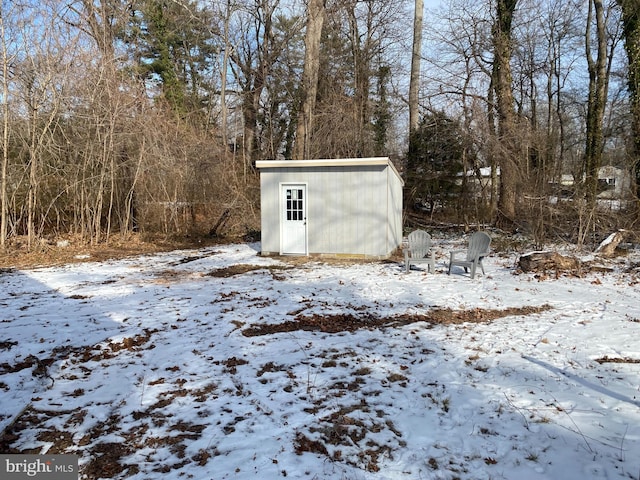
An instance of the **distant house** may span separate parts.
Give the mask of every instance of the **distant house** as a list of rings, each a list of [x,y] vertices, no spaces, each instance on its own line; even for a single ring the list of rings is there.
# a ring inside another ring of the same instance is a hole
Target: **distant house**
[[[476,184],[479,190],[485,189],[489,187],[491,183],[492,179],[491,167],[481,167],[477,169],[471,169],[467,170],[466,174],[467,182],[470,182]],[[500,167],[496,167],[496,175],[499,180],[500,174]],[[459,175],[460,176],[464,175],[461,172]],[[461,180],[458,181],[461,183]]]
[[[350,256],[369,258],[386,258],[402,243],[402,195],[403,181],[388,157],[377,157],[375,158],[308,160],[273,160],[255,162],[260,172],[262,254]]]
[[[608,165],[606,166],[602,166],[598,171],[598,180],[600,192],[597,198],[606,199],[625,199],[629,194],[631,186],[631,177],[628,171],[612,166]]]
[[[631,186],[631,178],[629,172],[623,169],[609,165],[599,167],[598,174],[598,200],[619,200],[628,198]],[[563,192],[563,196],[568,197],[573,193],[573,189],[575,185],[575,179],[573,175],[567,174],[561,175],[560,182],[556,186],[559,191]]]
[[[493,179],[491,167],[487,166],[476,169],[470,169],[465,172],[460,172],[457,177],[456,182],[459,186],[465,181],[470,194],[476,197],[488,196],[490,193]],[[499,184],[500,178],[500,169],[499,165],[496,169],[496,180]]]
[[[631,177],[629,171],[610,165],[599,167],[598,174],[598,189],[597,202],[599,207],[604,209],[617,210],[628,206],[631,186]],[[464,176],[472,194],[478,196],[489,191],[492,180],[490,167],[482,167],[477,170],[471,169],[464,173],[459,173],[456,182],[461,186]],[[559,179],[548,182],[553,192],[549,198],[549,202],[555,204],[561,201],[571,201],[575,194],[576,180],[572,174],[562,174]],[[497,181],[501,180],[499,166],[496,171]]]

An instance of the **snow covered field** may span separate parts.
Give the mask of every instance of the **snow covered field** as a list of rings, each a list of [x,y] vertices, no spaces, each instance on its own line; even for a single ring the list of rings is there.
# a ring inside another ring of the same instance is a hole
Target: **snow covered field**
[[[407,274],[393,262],[291,262],[258,256],[259,244],[238,244],[118,260],[20,271],[0,270],[0,424],[2,453],[75,453],[80,455],[81,478],[178,479],[563,479],[640,479],[640,253],[607,262],[612,272],[543,278],[514,272],[519,254],[495,254],[485,260],[487,273],[472,280],[458,271],[446,276],[447,251],[460,245],[437,239],[436,275],[417,270]]]

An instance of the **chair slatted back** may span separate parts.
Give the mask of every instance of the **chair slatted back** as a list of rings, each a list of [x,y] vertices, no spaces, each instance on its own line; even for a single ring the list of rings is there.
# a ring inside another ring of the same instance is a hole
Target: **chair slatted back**
[[[467,253],[467,261],[472,261],[478,256],[482,257],[489,253],[489,249],[491,241],[491,237],[487,233],[478,231],[471,236],[469,240],[469,245]]]
[[[425,231],[421,230],[415,230],[408,235],[408,241],[412,259],[413,258],[425,258],[428,254],[430,250],[431,246],[431,238],[429,234]]]

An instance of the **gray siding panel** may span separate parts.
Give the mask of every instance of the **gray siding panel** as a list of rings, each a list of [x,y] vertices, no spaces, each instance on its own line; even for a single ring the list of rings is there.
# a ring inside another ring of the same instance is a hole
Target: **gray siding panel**
[[[380,198],[385,189],[382,169],[346,168],[338,172],[332,169],[314,172],[309,178],[309,203],[314,206],[309,215],[309,234],[314,240],[310,244],[310,252],[317,253],[379,255],[384,245],[384,237],[380,243],[380,235],[375,234],[386,222],[386,213],[380,210],[384,204]]]
[[[279,201],[279,176],[277,172],[267,171],[262,171],[261,176],[261,247],[263,252],[274,253],[279,253],[280,249],[280,220],[279,216],[280,212]]]
[[[389,229],[389,240],[388,248],[390,252],[401,246],[403,235],[402,225],[403,205],[403,185],[401,179],[399,179],[395,173],[396,172],[389,172],[390,180],[389,178],[390,192],[389,221],[388,225]]]

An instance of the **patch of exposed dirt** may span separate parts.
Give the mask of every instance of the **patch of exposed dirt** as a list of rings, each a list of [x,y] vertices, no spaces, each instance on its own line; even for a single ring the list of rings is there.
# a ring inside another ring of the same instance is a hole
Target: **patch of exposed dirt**
[[[240,275],[254,271],[261,270],[267,270],[273,275],[274,279],[277,279],[277,272],[292,269],[293,267],[277,265],[264,266],[248,264],[237,264],[232,266],[217,269],[210,271],[205,275],[218,278],[228,278],[233,276]]]
[[[515,307],[501,310],[497,309],[474,309],[470,310],[434,309],[427,314],[411,315],[402,315],[381,318],[370,315],[357,316],[352,314],[299,316],[292,320],[277,324],[255,324],[243,330],[243,335],[249,337],[297,331],[319,331],[327,333],[336,333],[348,331],[354,331],[365,328],[370,329],[379,328],[398,327],[419,322],[424,322],[431,325],[444,324],[482,323],[509,316],[519,316],[536,314],[551,309],[550,305]]]
[[[187,444],[199,438],[206,426],[174,419],[172,415],[160,410],[180,396],[193,395],[198,402],[204,402],[217,387],[212,383],[202,388],[187,392],[179,387],[184,381],[177,380],[177,389],[163,394],[165,398],[141,411],[133,412],[131,417],[139,423],[125,431],[126,426],[131,423],[114,414],[92,426],[80,439],[74,438],[74,428],[81,424],[87,414],[87,410],[68,411],[45,411],[29,406],[7,427],[0,437],[0,452],[18,454],[40,453],[42,447],[18,449],[12,445],[22,436],[37,432],[36,439],[49,445],[49,453],[55,454],[68,453],[78,446],[83,447],[83,453],[90,461],[78,472],[88,480],[103,478],[126,478],[139,472],[137,465],[127,462],[127,458],[143,446],[168,449],[178,460],[175,464],[168,463],[159,468],[158,473],[167,473],[173,469],[180,468],[193,460],[187,458]],[[163,436],[152,434],[153,428],[161,425],[166,425],[167,434]],[[102,439],[112,435],[123,437],[121,442],[106,442]],[[194,459],[202,465],[209,458],[201,455]],[[60,430],[54,426],[64,421],[64,429]]]
[[[47,240],[39,240],[36,245],[29,247],[25,237],[12,238],[4,250],[0,249],[0,274],[10,273],[16,269],[23,269],[86,262],[97,262],[134,256],[182,249],[199,248],[227,243],[239,239],[214,239],[206,237],[180,238],[152,237],[147,235],[133,234],[126,236],[112,235],[107,243],[92,244],[83,240],[78,236],[65,236]]]
[[[20,371],[27,368],[32,368],[33,377],[47,377],[53,380],[48,373],[48,369],[55,361],[70,359],[73,363],[78,362],[99,361],[115,357],[121,350],[134,351],[138,350],[150,340],[151,335],[158,332],[158,329],[144,329],[143,333],[130,337],[126,337],[118,342],[111,341],[104,348],[100,345],[77,347],[61,346],[53,349],[50,356],[46,358],[40,358],[30,354],[21,361],[14,364],[4,363],[0,364],[0,374],[13,373]],[[153,343],[143,348],[152,349],[156,347]]]
[[[0,341],[0,350],[9,350],[14,346],[18,345],[18,342],[12,341]]]
[[[221,363],[227,368],[228,372],[235,375],[237,372],[237,367],[239,366],[248,364],[248,361],[244,359],[239,359],[234,356],[224,361],[220,362]]]
[[[47,369],[55,360],[54,358],[41,359],[33,355],[29,355],[22,360],[13,365],[6,363],[0,364],[0,374],[13,373],[20,371],[27,368],[33,368],[33,376],[48,376]]]
[[[313,412],[315,419],[308,428],[309,436],[299,430],[294,440],[294,452],[299,455],[305,452],[310,452],[328,457],[331,461],[344,462],[370,472],[379,472],[379,461],[385,458],[393,458],[393,453],[397,448],[405,446],[406,442],[402,438],[402,434],[395,426],[392,420],[387,418],[385,412],[381,410],[373,410],[367,402],[366,398],[362,398],[359,403],[344,405],[328,414],[323,416],[317,416],[319,412],[328,409],[327,405],[317,404],[317,410]],[[387,441],[381,444],[375,441],[370,433],[379,433],[386,430]],[[332,386],[332,390],[336,398],[340,397],[340,387]]]
[[[93,454],[90,461],[84,468],[82,472],[88,478],[112,478],[129,469],[128,467],[120,463],[120,459],[132,453],[124,444],[120,443],[107,442],[97,444],[93,449]],[[133,474],[138,473],[135,471],[131,471],[127,473]]]
[[[32,425],[44,425],[49,419],[60,416],[72,414],[68,411],[54,411],[38,410],[28,405],[21,413],[5,430],[0,436],[0,452],[8,454],[20,453],[29,454],[40,453],[40,448],[22,450],[18,451],[12,447],[12,443],[20,437],[22,431],[27,429]],[[72,436],[70,433],[61,431],[52,426],[47,428],[41,428],[37,434],[37,438],[42,441],[51,442],[49,453],[55,454],[60,453],[64,453],[69,446],[73,445]]]
[[[628,357],[611,357],[605,356],[594,360],[600,364],[607,363],[619,363],[636,364],[640,364],[640,359],[636,359]]]

